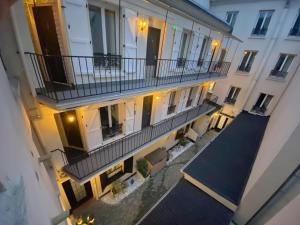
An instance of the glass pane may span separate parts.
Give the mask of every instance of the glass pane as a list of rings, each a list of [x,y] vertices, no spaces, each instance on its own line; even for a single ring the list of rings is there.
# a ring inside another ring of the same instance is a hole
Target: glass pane
[[[256,53],[254,52],[253,51],[248,62],[246,66],[245,71],[249,72],[250,71],[255,57]]]
[[[227,15],[226,22],[229,23],[231,22],[232,16],[233,15],[232,12],[227,12]]]
[[[239,70],[243,70],[241,71],[245,70],[246,63],[249,57],[250,53],[249,51],[246,51],[245,50],[243,59],[239,68]]]
[[[293,29],[299,29],[300,27],[300,13],[299,13],[296,21],[294,25]]]
[[[266,18],[264,22],[263,26],[260,33],[262,34],[266,34],[272,15],[272,12],[267,12]]]
[[[240,88],[236,88],[236,90],[233,97],[231,98],[235,100],[236,100],[238,95],[240,91]]]
[[[187,38],[187,33],[183,33],[182,39],[181,42],[180,53],[179,58],[183,58],[184,56],[186,44]]]
[[[255,33],[256,35],[257,31],[258,33],[261,27],[265,16],[265,12],[260,12],[259,14],[259,18],[256,25],[254,33]]]
[[[169,106],[173,106],[175,102],[175,98],[176,92],[174,91],[175,92],[171,92],[169,100]]]
[[[102,22],[101,13],[101,9],[99,8],[90,7],[89,9],[89,13],[91,32],[92,38],[93,50],[94,56],[104,55],[102,54],[104,53],[103,46],[103,39],[102,34],[103,36],[102,27]]]
[[[273,96],[269,95],[268,95],[265,100],[263,104],[262,108],[267,109],[268,106]]]
[[[260,95],[254,107],[260,107],[261,104],[266,95],[267,94],[262,94],[264,93],[260,94]]]
[[[238,13],[236,11],[233,15],[233,17],[231,21],[231,26],[233,27],[235,23],[237,16]]]
[[[116,54],[116,36],[115,19],[115,11],[105,10],[105,17],[106,33],[107,51],[108,54]]]
[[[108,112],[108,108],[106,105],[105,107],[101,107],[100,109],[100,113],[101,123],[102,129],[108,128],[109,126],[109,121]]]
[[[199,59],[199,61],[204,59],[204,57],[205,53],[204,55],[205,52],[207,40],[207,38],[204,38],[202,43]]]
[[[218,63],[222,63],[224,60],[226,53],[226,49],[222,49],[220,55],[218,62]]]
[[[232,96],[234,92],[235,88],[233,87],[231,87],[228,95],[229,100],[230,99],[234,96]]]
[[[284,54],[280,54],[280,56],[278,60],[274,69],[274,70],[279,71],[280,71],[280,69],[282,65],[283,61],[284,62],[286,55]]]
[[[281,71],[283,72],[287,72],[289,67],[291,64],[294,57],[295,56],[290,56],[292,55],[288,56],[286,57],[288,57],[284,65],[285,66],[283,66]]]
[[[112,123],[112,127],[114,127],[118,126],[119,122],[119,121],[118,105],[117,104],[113,105],[111,107],[111,113]]]

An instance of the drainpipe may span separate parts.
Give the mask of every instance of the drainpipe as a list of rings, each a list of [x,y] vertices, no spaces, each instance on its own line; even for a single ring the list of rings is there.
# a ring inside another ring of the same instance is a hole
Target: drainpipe
[[[246,95],[246,100],[242,108],[243,110],[247,105],[248,103],[252,93],[255,89],[257,85],[258,80],[259,80],[266,63],[275,45],[278,41],[278,36],[281,30],[281,26],[285,20],[287,15],[289,6],[290,0],[286,0],[286,1],[283,12],[282,12],[276,28],[270,41],[268,46],[261,63],[260,66],[257,71],[256,74],[252,80],[249,88]]]

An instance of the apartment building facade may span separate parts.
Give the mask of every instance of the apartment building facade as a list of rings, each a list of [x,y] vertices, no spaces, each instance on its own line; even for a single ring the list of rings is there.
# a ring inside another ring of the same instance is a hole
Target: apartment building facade
[[[9,19],[2,28],[1,54],[9,77],[14,77],[20,86],[21,96],[30,120],[40,155],[44,156],[53,170],[52,181],[58,190],[63,209],[74,209],[90,198],[99,198],[110,190],[112,182],[118,179],[125,179],[136,172],[136,161],[163,147],[166,151],[177,143],[182,136],[198,137],[204,134],[215,122],[218,108],[217,97],[212,92],[215,81],[226,77],[236,47],[240,40],[232,35],[230,26],[207,11],[208,2],[204,1],[203,7],[188,1],[179,6],[167,1],[89,1],[83,0],[69,1],[17,1],[12,7]],[[11,53],[11,49],[17,49],[17,54]],[[175,7],[183,8],[189,12],[179,10]]]
[[[223,115],[220,119],[219,127],[223,127],[225,121],[230,122],[232,117],[237,116],[242,109],[266,116],[270,115],[296,73],[299,63],[299,1],[254,1],[256,2],[244,1],[242,3],[238,1],[211,1],[211,9],[219,17],[224,19],[233,26],[233,33],[243,41],[236,50],[232,65],[229,72],[228,79],[216,83],[215,92],[219,97],[219,104],[224,104]]]

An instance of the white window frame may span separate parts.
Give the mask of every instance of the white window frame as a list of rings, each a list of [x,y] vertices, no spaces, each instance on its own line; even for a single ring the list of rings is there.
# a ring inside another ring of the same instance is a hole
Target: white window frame
[[[285,55],[285,58],[281,65],[279,69],[280,72],[288,72],[289,69],[292,63],[295,56],[292,54],[280,53],[280,54],[277,61],[278,63],[278,59],[279,60],[281,55]],[[286,63],[289,56],[293,57],[292,58],[292,59],[291,63],[287,69],[287,71],[282,71],[282,70]]]
[[[227,96],[227,98],[233,100],[233,98],[235,95],[235,94],[239,88],[240,91],[241,89],[241,88],[233,86],[232,85],[229,89]],[[229,96],[230,92],[233,87],[234,91],[233,91],[231,96]],[[236,100],[238,96],[237,96],[235,100]]]
[[[261,31],[263,27],[267,17],[268,13],[271,13],[271,17],[270,22],[268,25],[267,29],[266,34],[254,34],[253,32],[250,34],[255,35],[263,36],[266,35],[268,30],[269,30],[269,28],[273,14],[275,10],[269,9],[267,10],[259,10],[258,16],[255,24],[253,30],[255,29],[259,20],[261,13],[265,13],[265,15],[262,22],[261,26],[259,28],[260,32]]]
[[[115,15],[115,38],[116,44],[115,42],[116,48],[115,56],[116,55],[118,55],[120,51],[119,50],[119,45],[118,43],[120,42],[119,37],[119,25],[120,27],[119,20],[119,12],[118,8],[112,5],[104,4],[100,2],[94,2],[88,1],[88,11],[90,6],[101,10],[101,15],[102,31],[103,49],[103,54],[107,55],[107,39],[106,28],[105,11],[106,9],[112,11],[114,11]],[[90,28],[91,37],[92,39],[91,26]],[[89,20],[90,22],[90,17]]]
[[[244,57],[246,57],[246,54],[244,53],[250,52],[250,53],[245,63],[245,64],[244,68],[248,67],[248,63],[249,63],[252,56],[254,53],[254,58],[257,55],[258,51],[252,50],[244,50],[243,56],[241,61],[238,67],[238,71],[245,72],[245,73],[249,73],[251,71],[253,63],[251,66],[249,71],[241,70],[240,69],[241,65],[243,61]]]
[[[274,96],[269,94],[264,93],[260,93],[258,96],[258,97],[253,107],[257,104],[256,103],[259,99],[262,94],[266,95],[265,96],[261,102],[259,106],[259,108],[263,108],[261,107],[263,106],[265,102],[269,95],[270,97],[271,95],[271,99],[265,109],[265,113],[267,111],[270,104]]]
[[[237,16],[239,12],[240,11],[228,11],[227,10],[226,15],[225,21],[229,24],[230,24],[230,26],[234,27],[237,17]],[[229,23],[227,20],[229,15],[231,15],[231,17],[229,21]],[[234,16],[235,16],[235,20],[233,24],[232,24]]]

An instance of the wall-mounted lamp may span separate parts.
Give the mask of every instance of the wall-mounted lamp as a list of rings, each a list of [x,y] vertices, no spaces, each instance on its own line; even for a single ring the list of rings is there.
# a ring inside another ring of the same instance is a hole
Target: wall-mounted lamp
[[[219,44],[219,42],[217,40],[213,40],[212,43],[212,45],[215,49]]]
[[[161,98],[158,96],[156,96],[156,100],[159,100]]]
[[[146,28],[147,24],[145,20],[140,20],[139,23],[140,30],[142,31]]]
[[[73,122],[75,121],[75,116],[73,115],[69,115],[67,118],[68,122],[72,123]]]

